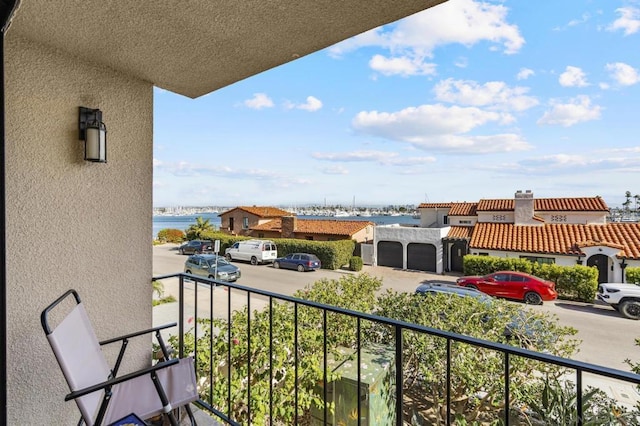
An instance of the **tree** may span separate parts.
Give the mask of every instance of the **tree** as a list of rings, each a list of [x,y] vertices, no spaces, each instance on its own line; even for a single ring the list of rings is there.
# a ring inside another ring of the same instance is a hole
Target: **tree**
[[[210,223],[210,219],[204,219],[201,217],[196,217],[196,223],[190,225],[186,232],[187,239],[191,240],[204,238],[202,237],[205,235],[203,234],[216,231],[215,226]]]
[[[630,210],[629,206],[631,205],[631,193],[630,191],[626,191],[625,194],[625,198],[626,198],[625,202],[622,203],[622,207],[623,206],[625,211],[629,211]]]
[[[633,196],[635,204],[635,211],[638,212],[638,208],[640,203],[640,194],[637,194]]]

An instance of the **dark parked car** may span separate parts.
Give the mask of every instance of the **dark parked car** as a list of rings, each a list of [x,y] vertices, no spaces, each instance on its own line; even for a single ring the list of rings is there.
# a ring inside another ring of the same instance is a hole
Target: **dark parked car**
[[[511,316],[510,320],[504,329],[503,334],[508,342],[515,338],[526,345],[529,343],[535,343],[539,345],[557,340],[557,336],[552,335],[540,320],[534,318],[530,318],[525,311],[519,310],[517,313]],[[434,280],[432,281],[425,281],[416,288],[416,293],[426,295],[444,294],[459,297],[472,297],[485,304],[489,307],[493,300],[490,296],[475,288],[458,286],[451,282]],[[486,316],[481,319],[488,322],[490,317]]]
[[[188,254],[192,254],[213,253],[213,242],[206,240],[193,240],[181,245],[178,249],[179,253],[183,255]]]
[[[313,254],[303,253],[292,253],[283,257],[275,259],[273,263],[273,267],[276,268],[290,269],[297,270],[301,272],[316,270],[321,268],[321,262],[319,258]]]
[[[222,281],[231,282],[235,281],[241,277],[241,273],[239,268],[229,263],[224,257],[213,254],[205,254],[203,255],[192,255],[186,260],[184,269],[185,273],[201,276]]]
[[[435,280],[433,281],[425,281],[416,288],[416,293],[429,295],[434,294],[447,294],[462,297],[472,297],[484,302],[484,301],[491,302],[491,297],[477,289],[457,286],[454,282],[439,281]]]
[[[477,289],[489,295],[499,297],[524,301],[525,303],[539,305],[546,301],[554,301],[557,297],[557,293],[555,290],[555,283],[550,281],[545,280],[526,273],[510,271],[499,271],[483,276],[467,276],[456,279],[457,284],[464,287]]]

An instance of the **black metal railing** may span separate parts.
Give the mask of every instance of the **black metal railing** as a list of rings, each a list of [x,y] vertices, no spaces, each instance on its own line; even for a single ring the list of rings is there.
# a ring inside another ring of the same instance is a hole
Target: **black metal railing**
[[[532,362],[564,369],[575,374],[575,395],[575,424],[582,426],[585,417],[584,406],[585,399],[584,378],[585,373],[635,387],[640,385],[640,375],[629,372],[568,359],[556,356],[409,323],[296,298],[238,284],[217,281],[182,273],[153,277],[156,281],[177,278],[179,287],[177,345],[180,356],[195,355],[196,363],[201,362],[201,354],[208,349],[210,355],[213,350],[213,341],[209,340],[208,347],[202,347],[202,336],[206,333],[197,326],[201,321],[212,323],[215,318],[223,318],[230,323],[235,310],[232,303],[232,298],[246,309],[246,354],[252,354],[251,303],[257,297],[268,312],[268,334],[273,337],[273,317],[274,301],[291,304],[294,312],[293,364],[296,386],[299,380],[299,329],[298,318],[301,307],[315,308],[322,313],[323,384],[331,382],[329,361],[331,349],[327,342],[327,314],[336,314],[354,319],[356,339],[353,355],[357,365],[357,390],[360,388],[363,373],[361,369],[362,344],[361,325],[364,321],[389,328],[395,336],[395,344],[390,346],[393,355],[391,368],[394,386],[391,405],[393,422],[399,426],[408,423],[405,407],[403,357],[403,336],[408,332],[433,336],[444,340],[446,347],[445,398],[446,416],[443,415],[442,424],[455,424],[452,397],[452,366],[455,361],[452,355],[452,344],[467,344],[475,348],[493,351],[503,356],[502,372],[503,406],[498,422],[507,426],[515,423],[511,415],[511,365],[513,357],[521,357]],[[268,414],[273,419],[273,391],[274,373],[271,365],[253,366],[251,356],[246,356],[247,387],[244,420],[234,419],[231,373],[231,362],[232,333],[230,324],[226,329],[226,336],[216,336],[226,338],[228,377],[226,407],[213,400],[211,391],[208,398],[201,398],[197,404],[228,424],[252,424],[252,388],[251,379],[254,368],[269,369],[269,391]],[[294,386],[293,402],[295,409],[294,424],[307,423],[298,414],[299,388]],[[335,408],[325,403],[319,420],[316,415],[316,421],[320,424],[332,424],[327,414]],[[364,409],[359,396],[354,414],[355,424],[360,424]],[[268,359],[273,360],[274,341],[269,338]],[[190,353],[186,353],[185,344],[187,333],[191,333]],[[214,379],[214,367],[210,367],[207,378],[210,387]],[[328,386],[322,385],[322,395],[325,402],[328,397]],[[640,424],[637,416],[632,420],[622,424]],[[193,324],[190,330],[185,330],[189,322]]]

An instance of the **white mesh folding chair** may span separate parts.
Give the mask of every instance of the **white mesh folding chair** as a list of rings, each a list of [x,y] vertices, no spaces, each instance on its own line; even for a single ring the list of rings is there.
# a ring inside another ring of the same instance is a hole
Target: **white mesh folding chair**
[[[65,398],[65,402],[74,399],[81,413],[80,425],[84,422],[87,426],[110,424],[131,414],[135,415],[144,420],[163,414],[167,416],[172,425],[178,425],[174,411],[183,405],[191,423],[196,424],[188,403],[198,399],[193,358],[169,359],[169,354],[159,330],[174,326],[175,323],[138,332],[100,342],[98,341],[84,307],[76,291],[69,290],[46,308],[41,315],[41,323],[71,391]],[[117,376],[128,342],[131,338],[150,334],[154,332],[164,356],[163,360],[150,367],[121,376]],[[50,328],[48,318],[52,310],[71,295],[75,298],[75,305],[53,330]],[[100,346],[120,342],[121,346],[114,368],[110,368]]]

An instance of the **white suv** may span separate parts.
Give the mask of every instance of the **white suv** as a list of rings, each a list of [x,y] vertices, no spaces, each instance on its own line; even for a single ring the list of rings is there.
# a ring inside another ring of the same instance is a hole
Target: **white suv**
[[[640,285],[619,283],[603,283],[598,285],[598,291],[597,298],[610,305],[625,317],[631,319],[640,320]]]

